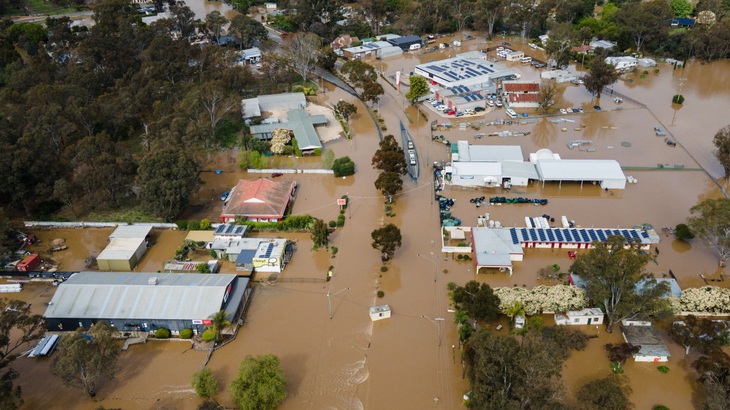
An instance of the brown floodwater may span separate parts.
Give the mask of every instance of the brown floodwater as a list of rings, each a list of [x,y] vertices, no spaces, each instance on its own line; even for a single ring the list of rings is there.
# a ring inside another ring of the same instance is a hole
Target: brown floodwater
[[[331,281],[322,283],[285,282],[258,285],[243,327],[234,342],[213,354],[209,365],[223,388],[216,398],[225,406],[234,406],[226,389],[244,356],[271,352],[279,357],[287,379],[289,396],[281,409],[381,409],[462,408],[462,394],[470,388],[463,378],[453,314],[448,312],[447,282],[462,284],[473,279],[495,286],[533,286],[547,282],[537,278],[537,269],[556,263],[567,273],[571,262],[565,250],[526,249],[524,261],[516,263],[513,277],[498,272],[475,275],[473,262],[460,262],[441,255],[437,204],[432,201],[431,162],[449,160],[449,148],[431,140],[430,122],[442,118],[424,106],[428,121],[404,101],[403,95],[384,83],[385,94],[376,108],[385,116],[386,132],[399,136],[399,120],[407,124],[423,163],[419,182],[404,178],[404,192],[397,196],[392,217],[385,216],[382,197],[372,186],[377,174],[369,162],[380,140],[361,102],[329,85],[326,94],[317,97],[318,102],[347,100],[359,108],[349,122],[356,138],[325,143],[338,156],[350,156],[358,166],[356,175],[338,180],[329,175],[285,175],[279,178],[296,180],[300,186],[292,213],[309,214],[329,222],[340,214],[335,199],[346,194],[350,196],[345,225],[330,235],[330,244],[339,248],[335,258],[325,249],[314,251],[308,234],[278,235],[297,240],[297,251],[280,278],[324,278],[330,265],[335,273]],[[452,213],[472,227],[484,212],[505,226],[523,226],[525,216],[565,216],[584,227],[628,227],[647,222],[659,229],[685,221],[690,207],[703,200],[723,195],[701,167],[717,171],[710,157],[699,155],[707,149],[716,130],[726,121],[721,112],[728,102],[727,61],[708,64],[690,63],[683,92],[688,101],[676,114],[674,127],[670,125],[674,111],[669,101],[678,74],[664,65],[645,79],[622,80],[615,88],[650,107],[646,110],[628,102],[619,105],[603,97],[600,112],[591,112],[594,103],[582,87],[561,84],[560,107],[583,107],[586,113],[561,116],[569,122],[554,123],[543,117],[524,124],[496,126],[474,123],[475,129],[458,130],[458,122],[491,121],[504,116],[502,111],[452,122],[457,129],[435,132],[453,142],[463,139],[482,145],[521,145],[524,155],[546,147],[566,158],[617,159],[638,182],[621,191],[603,191],[591,184],[536,184],[512,189],[511,195],[550,199],[548,206],[507,205],[476,208],[468,199],[478,196],[506,196],[500,189],[461,189],[448,186],[441,194],[456,200]],[[189,388],[189,377],[203,363],[204,353],[188,350],[187,343],[162,342],[133,347],[122,355],[122,371],[116,380],[100,386],[96,402],[65,386],[48,374],[48,360],[21,359],[17,364],[27,408],[93,408],[97,407],[194,409],[200,401]],[[626,373],[634,392],[631,397],[638,409],[664,404],[674,408],[695,408],[694,373],[682,350],[663,333],[672,354],[666,376],[649,363],[627,363]],[[682,287],[705,285],[700,273],[710,280],[721,278],[716,254],[696,238],[687,246],[662,233],[657,262],[648,264],[647,271],[661,277],[672,270]],[[201,177],[204,183],[181,218],[218,220],[222,203],[218,196],[242,178],[258,178],[238,169],[235,152],[210,156]],[[598,334],[585,351],[574,353],[564,367],[565,400],[570,403],[580,385],[611,373],[603,344],[622,340],[618,331],[608,335],[603,328],[586,327],[587,334]],[[61,236],[69,241],[69,250],[55,255],[65,269],[80,269],[87,254],[102,250],[110,230],[37,231],[44,243]],[[186,232],[155,230],[154,243],[136,270],[157,271],[181,243]],[[372,230],[386,223],[398,224],[403,234],[402,246],[383,273],[378,253],[370,246]],[[482,37],[468,41],[459,50],[391,58],[374,63],[390,77],[397,70],[409,72],[415,64],[486,46]],[[319,168],[322,158],[274,158],[271,165]],[[388,303],[394,311],[391,319],[372,323],[367,313],[370,306]],[[530,131],[525,137],[474,139],[474,134],[503,130]],[[660,120],[682,145],[670,148],[651,129]],[[592,139],[595,153],[568,149],[566,142],[577,139]],[[29,289],[29,298],[46,304],[53,290],[48,286]],[[538,79],[538,70],[516,65],[526,79]],[[224,271],[233,272],[232,264],[225,264]],[[331,316],[328,304],[328,290],[331,295]],[[711,284],[729,286],[728,281]]]

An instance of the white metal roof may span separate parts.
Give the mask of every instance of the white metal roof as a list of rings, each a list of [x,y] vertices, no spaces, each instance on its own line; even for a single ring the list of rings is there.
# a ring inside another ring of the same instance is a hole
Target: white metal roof
[[[502,167],[502,175],[505,177],[519,177],[526,178],[534,180],[538,180],[539,178],[535,165],[529,162],[504,161],[501,163]]]
[[[541,180],[548,181],[593,181],[616,180],[625,180],[626,178],[619,163],[614,160],[575,160],[537,159],[536,168]]]
[[[204,319],[219,311],[222,306],[227,287],[238,277],[234,274],[199,274],[92,272],[79,272],[60,285],[49,304],[44,316],[48,318],[138,319]],[[157,278],[157,285],[150,284],[151,278]]]
[[[139,225],[119,225],[113,232],[109,237],[110,240],[116,238],[145,238],[150,232],[152,228],[151,226]]]
[[[461,176],[495,176],[502,177],[502,164],[496,160],[492,162],[456,162],[452,163],[452,174],[454,177]],[[480,185],[482,181],[478,181]]]
[[[522,254],[523,250],[520,244],[513,244],[508,231],[503,229],[477,228],[472,228],[472,235],[474,243],[476,263],[478,267],[512,267],[510,254]]]
[[[520,145],[475,145],[471,144],[467,141],[457,141],[458,147],[459,161],[472,161],[476,162],[481,161],[523,161],[523,154]]]
[[[144,238],[116,238],[112,239],[105,249],[97,256],[97,260],[130,260],[144,240]]]

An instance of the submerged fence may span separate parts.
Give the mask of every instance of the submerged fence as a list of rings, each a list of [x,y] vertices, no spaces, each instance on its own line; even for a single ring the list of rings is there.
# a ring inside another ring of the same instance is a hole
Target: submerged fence
[[[177,225],[173,223],[155,222],[138,222],[134,223],[120,222],[69,222],[43,221],[24,221],[24,226],[27,228],[39,227],[56,228],[114,228],[122,225],[137,226],[147,226],[152,228],[171,229],[177,229]]]

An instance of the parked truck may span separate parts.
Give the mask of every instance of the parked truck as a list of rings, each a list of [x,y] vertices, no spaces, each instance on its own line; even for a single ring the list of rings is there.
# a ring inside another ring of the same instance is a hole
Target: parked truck
[[[25,258],[17,264],[16,269],[21,272],[30,272],[41,263],[40,255],[36,254],[30,254]]]

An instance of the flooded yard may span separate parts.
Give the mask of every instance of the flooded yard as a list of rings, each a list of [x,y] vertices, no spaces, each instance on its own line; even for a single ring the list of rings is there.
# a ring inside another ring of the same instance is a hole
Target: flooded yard
[[[536,270],[555,263],[566,273],[571,263],[565,250],[529,249],[511,277],[499,272],[475,275],[473,262],[461,262],[440,254],[439,209],[433,199],[432,162],[449,160],[449,148],[433,140],[429,122],[443,118],[424,108],[428,121],[403,101],[403,95],[384,83],[385,93],[377,107],[390,133],[398,136],[399,120],[408,126],[422,161],[420,181],[405,180],[391,218],[385,215],[382,196],[375,190],[371,159],[380,139],[362,103],[330,85],[321,100],[354,102],[359,110],[349,121],[356,137],[326,143],[338,157],[349,155],[357,165],[356,175],[339,180],[330,175],[283,175],[280,179],[295,179],[299,187],[292,214],[309,214],[327,221],[338,218],[337,197],[350,195],[345,224],[330,236],[330,244],[339,248],[336,256],[323,248],[314,252],[309,234],[276,234],[297,241],[297,250],[280,278],[324,278],[329,265],[334,266],[333,280],[323,283],[283,282],[258,285],[245,322],[234,342],[214,354],[209,365],[223,389],[216,398],[226,407],[234,406],[226,389],[244,356],[269,353],[279,356],[289,385],[289,397],[281,409],[385,409],[462,408],[462,394],[470,388],[463,378],[453,314],[448,312],[447,282],[462,284],[473,279],[495,286],[534,286],[541,283]],[[521,124],[460,129],[453,117],[454,130],[433,132],[452,142],[467,140],[478,145],[521,145],[524,156],[546,147],[566,159],[616,159],[638,182],[621,191],[604,191],[592,184],[536,184],[513,188],[508,195],[550,199],[546,206],[508,204],[478,208],[468,200],[477,196],[506,196],[501,188],[463,189],[448,187],[440,194],[456,200],[452,213],[470,227],[485,213],[505,226],[524,226],[524,217],[547,214],[559,221],[562,214],[584,227],[627,227],[648,222],[658,229],[685,221],[690,207],[704,199],[722,196],[721,190],[704,170],[717,178],[719,169],[711,154],[712,136],[727,120],[722,110],[728,106],[730,65],[726,62],[703,64],[692,61],[683,73],[661,64],[659,74],[622,79],[614,88],[647,105],[648,109],[626,102],[617,105],[604,96],[601,111],[594,112],[592,99],[581,86],[563,85],[562,106],[584,106],[585,113],[561,116],[570,121],[558,122],[529,113],[537,121]],[[201,366],[205,353],[189,350],[188,343],[150,342],[122,353],[120,377],[100,387],[95,402],[49,375],[49,359],[21,359],[16,363],[27,408],[157,408],[194,409],[200,401],[189,388],[189,376]],[[634,392],[631,397],[638,409],[664,404],[676,409],[696,406],[692,381],[696,378],[681,348],[663,334],[672,354],[669,374],[661,374],[652,363],[627,363],[626,373]],[[682,287],[704,285],[700,273],[710,279],[720,279],[716,254],[698,240],[686,245],[662,234],[656,263],[650,263],[646,270],[659,277],[672,270]],[[211,157],[201,177],[204,183],[181,218],[220,220],[220,195],[240,179],[266,176],[238,170],[235,152]],[[587,351],[573,353],[565,368],[566,401],[570,403],[576,390],[587,381],[608,375],[610,370],[603,344],[621,340],[620,332],[585,327],[587,334],[600,336],[590,340]],[[82,270],[86,256],[102,251],[111,229],[37,231],[40,251],[54,238],[65,238],[69,248],[52,256],[63,270]],[[135,271],[157,271],[182,243],[185,231],[154,230],[154,243]],[[401,228],[404,242],[384,273],[369,233],[388,222]],[[407,56],[374,63],[390,77],[396,70],[411,71],[414,64],[455,54],[451,51]],[[687,102],[675,112],[670,102],[679,75],[688,77],[683,89]],[[372,323],[368,315],[369,306],[390,304],[393,318]],[[40,312],[51,297],[53,288],[40,286],[29,297]],[[680,144],[673,148],[654,135],[653,128],[660,121]],[[530,131],[528,136],[474,138],[474,134],[501,130]],[[319,168],[321,158],[279,158],[280,163]],[[568,140],[593,140],[594,153],[568,149]],[[467,120],[489,122],[505,116],[501,110]],[[485,46],[484,39],[466,42],[460,52]],[[516,66],[526,79],[537,79],[536,69]],[[730,281],[712,283],[727,287]]]

